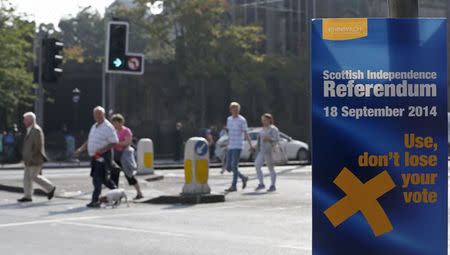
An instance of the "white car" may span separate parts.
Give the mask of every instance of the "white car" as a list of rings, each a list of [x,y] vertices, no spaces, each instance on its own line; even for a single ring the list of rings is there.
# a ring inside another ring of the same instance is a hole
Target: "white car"
[[[309,161],[309,146],[304,142],[292,139],[291,137],[281,132],[280,133],[280,145],[284,148],[287,153],[288,159],[291,160]],[[225,154],[226,147],[228,143],[228,135],[224,135],[216,142],[215,156],[222,161]],[[245,142],[241,155],[241,160],[250,161],[254,161],[255,155],[250,150],[248,142]],[[257,142],[258,136],[262,128],[250,128],[248,132],[253,146],[256,146]]]

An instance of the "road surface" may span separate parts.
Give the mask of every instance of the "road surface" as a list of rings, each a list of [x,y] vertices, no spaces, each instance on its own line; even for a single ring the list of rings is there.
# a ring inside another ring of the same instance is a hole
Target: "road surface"
[[[44,170],[45,175],[58,186],[58,197],[49,202],[43,197],[36,197],[32,204],[19,204],[15,201],[21,194],[0,191],[0,254],[67,255],[72,254],[118,254],[196,255],[281,254],[311,254],[311,167],[288,166],[279,168],[278,191],[270,194],[265,192],[257,193],[252,191],[257,185],[254,167],[242,170],[252,178],[246,190],[227,195],[225,203],[192,205],[166,205],[132,204],[129,208],[123,205],[116,209],[106,208],[94,210],[85,208],[91,188],[88,169],[76,169]],[[158,172],[166,177],[163,181],[142,184],[147,197],[165,194],[176,194],[181,191],[184,175],[182,169]],[[220,192],[229,185],[231,178],[230,174],[221,175],[218,169],[212,169],[210,176],[210,184],[213,191]],[[0,182],[20,185],[22,171],[0,171]],[[129,189],[129,197],[135,194]],[[266,177],[268,187],[270,177]],[[122,185],[126,184],[122,177]],[[72,194],[73,198],[66,198]]]

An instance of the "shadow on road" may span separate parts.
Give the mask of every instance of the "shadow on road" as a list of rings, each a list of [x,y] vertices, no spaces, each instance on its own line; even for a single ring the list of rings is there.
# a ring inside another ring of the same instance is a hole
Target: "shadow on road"
[[[241,195],[248,196],[260,196],[270,194],[267,192],[246,192],[248,193],[244,193]]]

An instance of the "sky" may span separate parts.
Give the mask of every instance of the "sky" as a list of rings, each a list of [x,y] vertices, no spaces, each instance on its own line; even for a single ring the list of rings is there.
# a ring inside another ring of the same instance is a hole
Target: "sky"
[[[75,15],[77,12],[85,7],[90,6],[98,11],[103,14],[105,7],[110,5],[114,0],[9,0],[10,3],[17,7],[19,13],[26,13],[30,15],[30,19],[36,19],[37,24],[44,23],[53,23],[56,25],[58,24],[61,17],[67,17],[70,15]]]

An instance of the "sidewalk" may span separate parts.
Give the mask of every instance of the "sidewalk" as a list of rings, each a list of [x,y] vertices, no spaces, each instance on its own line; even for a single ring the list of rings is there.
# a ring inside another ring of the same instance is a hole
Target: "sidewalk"
[[[49,169],[70,168],[86,168],[90,167],[90,162],[86,161],[82,161],[78,162],[46,162],[44,165],[44,169]],[[176,161],[168,159],[156,159],[155,162],[155,170],[183,169],[184,165],[183,161]],[[0,164],[0,170],[23,170],[23,163],[18,163],[16,164]],[[295,161],[291,161],[286,165],[308,165],[308,162]],[[214,162],[210,162],[210,168],[221,168],[222,164],[220,162],[216,162],[212,161]],[[242,167],[248,166],[252,166],[255,164],[252,162],[241,162],[240,165]]]
[[[80,200],[87,201],[91,199],[92,189],[92,181],[89,175],[89,169],[83,169],[61,170],[55,169],[55,171],[49,171],[45,172],[45,176],[53,182],[57,187],[55,198]],[[145,198],[137,202],[144,202],[162,197],[172,197],[180,194],[185,181],[184,172],[177,170],[167,170],[158,172],[154,175],[149,175],[137,176]],[[20,197],[20,193],[23,193],[23,179],[22,174],[15,172],[3,173],[0,184],[0,191],[4,191],[19,194],[17,195],[11,194],[11,197]],[[219,169],[211,169],[208,182],[211,188],[213,194],[223,194],[224,189],[228,187],[231,180],[232,174],[228,173],[221,174]],[[286,180],[298,180],[298,176],[311,176],[311,166],[284,166],[282,167],[277,167],[277,172],[280,178]],[[241,191],[236,194],[227,194],[228,200],[250,200],[256,195],[253,190],[257,183],[254,167],[242,167],[241,172],[250,177],[250,184],[245,196]],[[129,186],[122,174],[119,187],[125,189],[129,198],[133,198],[135,194],[134,188]],[[46,194],[38,185],[34,185],[34,194],[40,196],[46,196]],[[108,191],[105,187],[104,191]]]
[[[44,169],[70,168],[86,168],[90,167],[90,161],[80,161],[78,162],[46,162],[44,165]],[[163,160],[155,160],[155,169],[161,170],[166,169],[174,169],[183,168],[184,166],[182,161],[167,160],[161,159]],[[17,163],[15,164],[0,164],[0,170],[23,170],[23,163]],[[211,163],[211,167],[218,167],[221,163]]]

